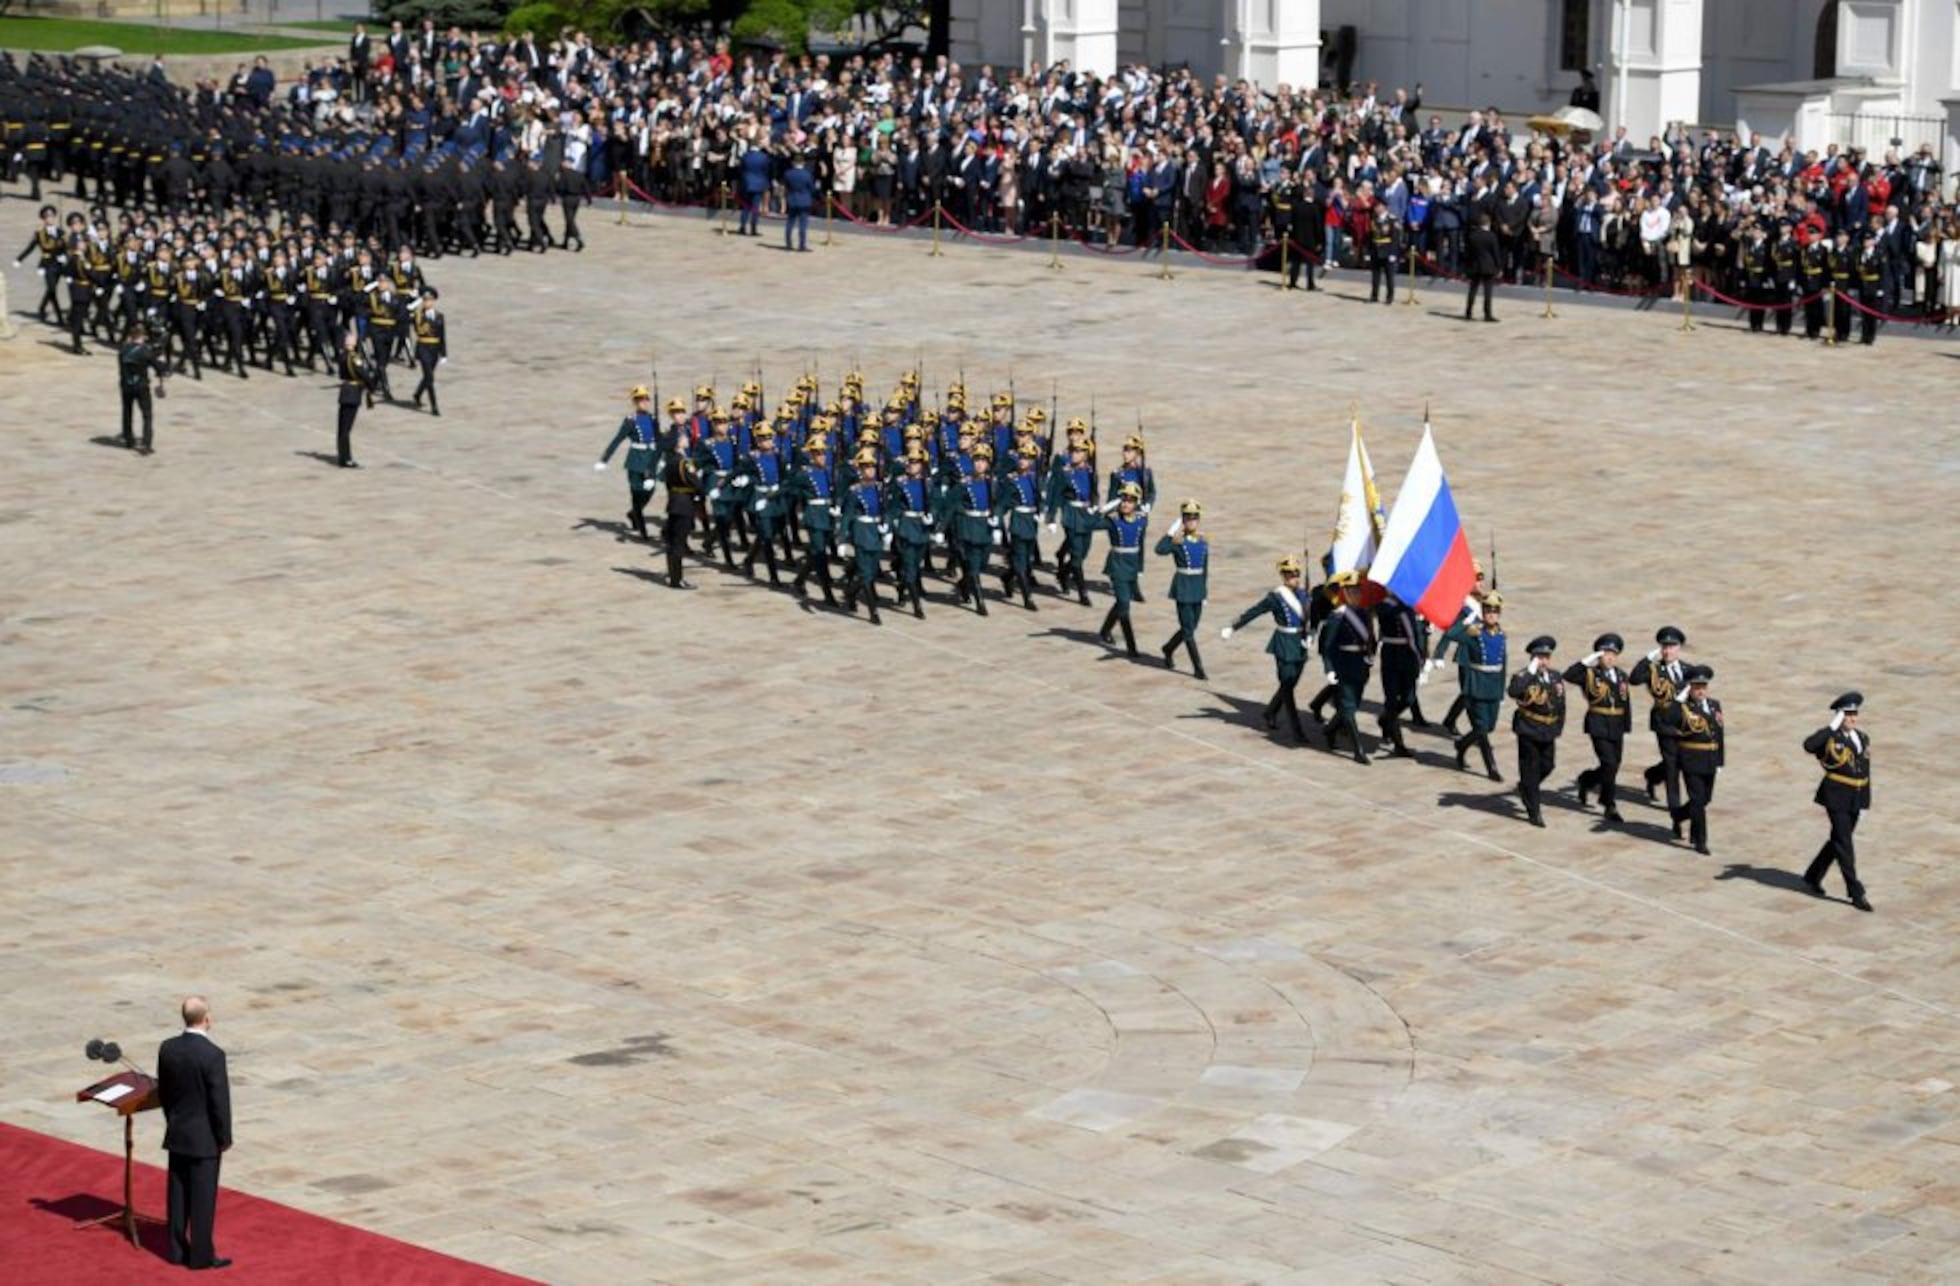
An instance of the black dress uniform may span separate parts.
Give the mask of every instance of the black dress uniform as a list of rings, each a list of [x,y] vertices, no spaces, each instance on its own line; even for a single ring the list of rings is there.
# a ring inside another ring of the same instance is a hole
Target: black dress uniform
[[[1360,573],[1350,571],[1337,574],[1332,582],[1341,596],[1317,635],[1322,657],[1336,685],[1337,713],[1321,727],[1322,738],[1331,751],[1337,735],[1344,731],[1350,740],[1354,761],[1364,764],[1369,763],[1358,728],[1359,707],[1374,664],[1377,643],[1372,618],[1359,602]]]
[[[1557,642],[1549,636],[1539,636],[1526,645],[1534,663],[1511,677],[1507,691],[1514,703],[1513,731],[1518,753],[1518,789],[1531,825],[1543,828],[1541,785],[1555,767],[1556,740],[1562,732],[1565,718],[1563,678],[1549,661]]]
[[[413,403],[419,407],[426,392],[432,416],[441,417],[435,383],[436,368],[447,359],[446,322],[436,306],[437,294],[433,288],[425,288],[423,299],[411,312],[410,328],[412,333],[415,359],[421,369],[421,377],[414,392]]]
[[[141,325],[132,328],[118,352],[119,380],[121,395],[121,437],[124,446],[139,449],[144,454],[151,454],[153,439],[153,406],[150,379],[153,374],[159,379],[159,386],[167,371],[163,358],[151,345]],[[132,411],[140,407],[142,418],[142,435],[140,446],[133,435]]]
[[[1865,912],[1874,910],[1857,875],[1854,834],[1861,813],[1871,807],[1870,771],[1871,741],[1860,729],[1844,726],[1845,716],[1857,716],[1862,704],[1862,695],[1852,691],[1832,702],[1833,721],[1804,740],[1803,750],[1816,757],[1824,772],[1813,800],[1826,810],[1831,833],[1803,876],[1812,893],[1823,896],[1823,880],[1833,863],[1837,863],[1853,905]]]
[[[700,474],[685,437],[678,435],[665,440],[657,474],[666,492],[666,514],[662,528],[662,538],[669,587],[679,589],[693,588],[683,576],[683,559],[689,552],[688,541],[693,529],[700,486]]]
[[[1654,799],[1656,786],[1664,782],[1670,813],[1680,805],[1680,773],[1674,737],[1669,730],[1667,714],[1685,688],[1684,675],[1689,667],[1677,658],[1663,659],[1662,650],[1670,646],[1678,648],[1685,643],[1685,635],[1676,627],[1666,626],[1655,633],[1657,648],[1633,666],[1629,679],[1633,685],[1646,688],[1651,699],[1649,726],[1657,738],[1659,762],[1645,769],[1644,780],[1649,800]]]
[[[355,343],[348,343],[341,351],[337,365],[338,387],[337,462],[343,468],[359,467],[351,454],[351,436],[358,414],[364,403],[370,399],[373,377],[367,357]]]
[[[1724,732],[1720,704],[1706,695],[1706,685],[1714,673],[1708,666],[1687,666],[1687,694],[1667,707],[1663,720],[1674,737],[1686,801],[1670,811],[1677,840],[1684,824],[1690,827],[1689,837],[1698,853],[1709,853],[1706,809],[1712,800],[1717,774],[1725,758]]]
[[[1379,722],[1383,738],[1392,743],[1388,757],[1414,758],[1414,753],[1406,746],[1401,729],[1401,715],[1407,711],[1417,711],[1417,687],[1428,652],[1428,624],[1410,605],[1390,594],[1375,608],[1379,645],[1378,659],[1383,691],[1383,703]]]
[[[1607,821],[1616,824],[1623,820],[1617,809],[1616,778],[1622,761],[1625,739],[1631,729],[1629,677],[1614,664],[1599,665],[1604,653],[1620,654],[1624,642],[1617,634],[1603,634],[1594,641],[1592,655],[1566,668],[1564,680],[1580,687],[1587,703],[1584,730],[1591,741],[1597,765],[1580,773],[1577,784],[1581,807],[1586,806],[1589,794],[1596,789]]]

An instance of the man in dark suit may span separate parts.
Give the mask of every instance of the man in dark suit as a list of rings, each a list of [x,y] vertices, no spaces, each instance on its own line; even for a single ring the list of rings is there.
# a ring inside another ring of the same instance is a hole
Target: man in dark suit
[[[349,44],[347,60],[351,79],[351,98],[357,103],[367,101],[371,48],[371,42],[364,25],[357,23]]]
[[[163,1146],[169,1154],[168,1197],[169,1261],[196,1270],[228,1267],[231,1261],[214,1255],[213,1232],[221,1156],[233,1143],[226,1056],[210,1037],[212,1016],[206,999],[193,995],[182,1002],[183,1033],[162,1042],[157,1055],[158,1095],[167,1122]]]
[[[1472,228],[1465,240],[1465,273],[1470,281],[1463,319],[1471,320],[1480,290],[1483,298],[1483,321],[1494,322],[1491,299],[1492,282],[1499,274],[1502,264],[1502,252],[1497,236],[1491,229],[1488,217],[1480,213],[1474,217]]]

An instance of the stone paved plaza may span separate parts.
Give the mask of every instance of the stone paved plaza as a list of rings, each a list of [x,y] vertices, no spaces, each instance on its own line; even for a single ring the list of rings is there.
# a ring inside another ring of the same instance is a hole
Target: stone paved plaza
[[[1887,335],[1872,352],[1755,337],[1709,310],[1689,337],[1672,314],[1500,300],[1501,326],[1459,324],[1455,292],[1386,310],[1341,273],[1330,294],[1285,296],[1256,276],[1099,262],[865,239],[795,258],[684,219],[592,215],[589,253],[432,263],[452,324],[442,419],[384,407],[361,417],[358,473],[331,468],[333,392],[321,378],[172,381],[152,459],[115,450],[113,361],[65,356],[29,318],[31,272],[10,274],[21,337],[1,347],[0,975],[12,1037],[0,1053],[0,1119],[108,1149],[112,1123],[71,1102],[88,1036],[114,1036],[146,1057],[186,990],[211,995],[239,1114],[229,1185],[552,1282],[1930,1282],[1960,1278],[1960,798],[1952,786],[1959,348]],[[1135,665],[1095,641],[1101,613],[1062,602],[865,624],[704,567],[691,595],[658,584],[659,557],[618,537],[624,483],[590,466],[655,357],[664,394],[762,365],[777,392],[808,364],[831,386],[854,360],[880,396],[919,353],[931,388],[956,376],[1099,415],[1105,442],[1143,419],[1166,498],[1203,497],[1216,552],[1203,684],[1153,663],[1174,622],[1153,564]],[[1567,732],[1547,830],[1525,827],[1504,788],[1455,771],[1440,735],[1413,734],[1422,760],[1360,766],[1264,734],[1265,632],[1215,633],[1271,583],[1274,557],[1327,538],[1356,399],[1388,495],[1416,446],[1424,401],[1480,553],[1494,530],[1513,635],[1556,634],[1569,661],[1598,633],[1682,625],[1727,707],[1730,751],[1712,812],[1712,859],[1668,843],[1664,813],[1635,798],[1617,834],[1569,798],[1586,742]],[[1875,916],[1794,888],[1825,830],[1802,740],[1845,688],[1865,691],[1878,780],[1859,846]],[[5,202],[0,239],[24,240],[32,207]]]

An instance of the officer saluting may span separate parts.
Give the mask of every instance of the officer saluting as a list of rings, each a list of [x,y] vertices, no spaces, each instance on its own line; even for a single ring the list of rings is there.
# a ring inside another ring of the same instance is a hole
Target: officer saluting
[[[1175,651],[1181,645],[1187,650],[1195,677],[1200,680],[1207,678],[1196,644],[1197,633],[1207,593],[1209,547],[1207,538],[1199,528],[1203,508],[1196,499],[1187,499],[1180,505],[1180,517],[1154,547],[1155,554],[1171,556],[1175,564],[1170,596],[1177,613],[1179,628],[1160,649],[1168,668],[1175,669]]]
[[[1824,896],[1823,879],[1834,861],[1838,866],[1852,904],[1861,911],[1873,912],[1857,873],[1853,836],[1860,814],[1871,806],[1869,738],[1858,728],[1863,695],[1850,691],[1831,703],[1833,716],[1828,725],[1805,739],[1803,749],[1818,759],[1824,774],[1813,799],[1826,810],[1831,834],[1804,874],[1804,881],[1814,895]]]
[[[1494,729],[1505,689],[1507,637],[1502,628],[1503,596],[1494,590],[1482,600],[1480,616],[1472,617],[1466,612],[1440,637],[1430,667],[1440,666],[1444,650],[1454,643],[1463,697],[1471,730],[1453,742],[1458,769],[1465,769],[1468,750],[1475,745],[1480,751],[1488,779],[1502,781],[1488,735]]]
[[[1654,800],[1657,783],[1665,782],[1668,807],[1671,814],[1680,807],[1680,772],[1674,740],[1666,730],[1668,711],[1685,687],[1684,677],[1687,666],[1678,657],[1686,636],[1677,627],[1665,626],[1656,632],[1656,647],[1634,666],[1629,677],[1632,685],[1646,687],[1651,699],[1649,726],[1657,738],[1660,761],[1645,770],[1644,779],[1649,801]]]
[[[1589,792],[1597,790],[1607,823],[1619,825],[1623,819],[1616,806],[1616,778],[1622,759],[1625,739],[1631,728],[1629,678],[1616,665],[1624,644],[1619,634],[1607,633],[1595,638],[1592,653],[1566,669],[1564,679],[1580,687],[1588,702],[1583,729],[1591,740],[1597,762],[1595,767],[1581,771],[1577,783],[1580,806],[1585,808]]]
[[[150,382],[153,373],[157,378],[157,396],[163,396],[163,381],[167,374],[167,367],[161,355],[149,344],[146,328],[138,322],[131,324],[118,354],[119,380],[121,395],[121,438],[123,445],[146,455],[152,453],[153,433],[153,407]],[[132,412],[141,410],[142,432],[140,446],[133,433]]]
[[[1237,630],[1260,616],[1271,615],[1275,625],[1265,650],[1274,657],[1279,685],[1262,713],[1266,729],[1276,729],[1279,710],[1286,709],[1296,738],[1302,745],[1308,740],[1294,694],[1309,654],[1303,632],[1307,624],[1308,610],[1300,589],[1303,566],[1299,559],[1290,555],[1276,564],[1282,582],[1220,632],[1222,639],[1229,640]]]
[[[1711,666],[1686,666],[1687,694],[1667,707],[1662,726],[1674,739],[1686,802],[1671,812],[1675,839],[1681,838],[1681,827],[1688,824],[1695,851],[1708,855],[1706,808],[1712,799],[1717,773],[1725,758],[1723,721],[1719,703],[1706,695],[1713,672]]]
[[[1556,739],[1563,730],[1565,716],[1563,679],[1551,661],[1557,643],[1551,636],[1539,636],[1531,640],[1526,649],[1531,658],[1526,668],[1511,677],[1507,690],[1514,703],[1513,730],[1518,752],[1518,789],[1531,825],[1543,828],[1540,786],[1555,766]]]
[[[628,444],[625,467],[629,490],[629,510],[625,518],[642,540],[649,539],[643,511],[658,475],[658,425],[652,411],[651,394],[645,386],[635,386],[631,391],[631,410],[622,420],[613,438],[594,467],[598,471],[606,470],[615,451],[623,444]]]

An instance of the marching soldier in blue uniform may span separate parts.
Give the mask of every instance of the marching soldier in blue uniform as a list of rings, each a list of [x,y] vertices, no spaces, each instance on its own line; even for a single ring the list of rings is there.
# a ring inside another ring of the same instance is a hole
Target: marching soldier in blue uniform
[[[1130,606],[1141,598],[1142,546],[1147,537],[1148,519],[1142,509],[1143,489],[1137,482],[1122,483],[1117,499],[1115,512],[1107,514],[1104,519],[1109,539],[1109,547],[1102,571],[1109,577],[1115,601],[1098,632],[1104,644],[1113,644],[1113,630],[1120,625],[1128,656],[1138,656]]]
[[[1480,563],[1473,559],[1474,584],[1457,616],[1459,620],[1466,616],[1474,620],[1481,615],[1481,604],[1488,591],[1485,581],[1485,572]],[[1458,735],[1457,722],[1466,709],[1467,701],[1463,688],[1462,662],[1459,662],[1459,691],[1446,711],[1442,724],[1444,731],[1453,738]]]
[[[1265,650],[1274,657],[1279,685],[1263,711],[1264,726],[1270,731],[1276,729],[1278,713],[1284,708],[1298,743],[1305,744],[1308,738],[1294,694],[1308,658],[1308,642],[1304,635],[1309,614],[1302,590],[1303,565],[1297,557],[1287,556],[1276,565],[1282,582],[1220,632],[1222,639],[1229,640],[1236,631],[1261,616],[1271,616],[1275,624]]]
[[[930,483],[927,475],[928,457],[922,442],[914,440],[908,447],[904,456],[905,473],[890,482],[887,507],[894,529],[895,575],[898,603],[910,601],[915,618],[923,619],[922,574],[925,556],[933,534]]]
[[[860,598],[866,604],[870,623],[881,625],[876,587],[880,563],[891,528],[886,516],[885,489],[879,477],[879,457],[876,448],[868,447],[860,450],[854,458],[859,478],[844,493],[841,517],[846,553],[850,560],[846,568],[845,607],[854,613]]]
[[[1623,758],[1624,742],[1631,729],[1630,678],[1616,666],[1624,645],[1621,636],[1607,632],[1594,640],[1592,652],[1565,670],[1565,681],[1579,686],[1587,701],[1584,729],[1596,755],[1596,766],[1580,772],[1577,782],[1580,807],[1586,807],[1589,793],[1597,791],[1607,823],[1617,825],[1623,820],[1617,809],[1616,778]]]
[[[1195,499],[1187,499],[1181,504],[1179,518],[1154,547],[1155,554],[1172,557],[1174,566],[1170,597],[1176,609],[1179,627],[1160,649],[1167,667],[1175,669],[1175,651],[1182,644],[1190,659],[1194,677],[1202,681],[1207,677],[1196,644],[1208,586],[1209,541],[1200,528],[1202,505]]]
[[[711,416],[711,432],[700,444],[697,463],[712,525],[706,539],[704,552],[711,553],[717,543],[721,548],[724,566],[731,571],[735,566],[732,536],[741,495],[736,480],[741,457],[729,432],[730,424],[727,415]],[[678,397],[668,402],[669,412],[685,415],[686,404]]]
[[[1511,677],[1507,691],[1514,703],[1512,730],[1518,751],[1518,789],[1531,825],[1544,828],[1541,801],[1541,784],[1554,770],[1557,737],[1562,733],[1565,717],[1565,696],[1562,676],[1551,660],[1557,644],[1551,636],[1537,636],[1525,648],[1530,657],[1527,667]]]
[[[826,605],[837,607],[830,564],[839,508],[827,459],[830,422],[827,417],[820,416],[812,421],[812,433],[805,447],[805,463],[794,472],[784,490],[784,496],[801,503],[802,521],[807,537],[804,560],[792,583],[793,592],[800,598],[805,597],[807,581],[813,574],[821,587]]]
[[[1346,570],[1330,579],[1337,596],[1336,605],[1322,626],[1317,641],[1321,656],[1337,688],[1335,716],[1321,726],[1321,735],[1330,752],[1338,735],[1345,732],[1351,744],[1353,760],[1364,765],[1371,762],[1364,748],[1358,726],[1359,707],[1374,664],[1377,643],[1372,619],[1362,604],[1361,573]]]
[[[982,581],[993,546],[1001,541],[999,520],[994,511],[995,483],[991,475],[992,449],[983,443],[972,448],[970,458],[972,474],[949,488],[949,515],[953,520],[959,563],[959,598],[963,603],[970,594],[978,615],[988,615]],[[963,426],[961,437],[963,443],[969,436]]]
[[[1121,463],[1111,471],[1106,493],[1110,498],[1103,506],[1105,512],[1113,510],[1124,486],[1134,484],[1139,490],[1140,496],[1139,509],[1146,517],[1153,511],[1157,493],[1153,471],[1145,464],[1145,440],[1139,435],[1130,435],[1123,444]]]
[[[1047,502],[1047,521],[1051,533],[1055,531],[1058,514],[1067,537],[1057,559],[1057,575],[1064,592],[1072,579],[1080,603],[1087,606],[1090,601],[1086,581],[1086,567],[1093,535],[1101,525],[1097,509],[1097,488],[1087,442],[1075,438],[1072,420],[1068,459],[1049,484]]]
[[[1375,609],[1383,703],[1379,722],[1382,736],[1391,746],[1387,758],[1414,758],[1402,736],[1401,717],[1405,711],[1419,715],[1417,687],[1428,652],[1428,624],[1412,607],[1395,595],[1387,592]]]
[[[1710,852],[1706,811],[1714,791],[1717,774],[1725,759],[1723,719],[1719,703],[1706,694],[1714,670],[1703,664],[1685,668],[1686,695],[1667,706],[1662,723],[1674,739],[1685,802],[1670,812],[1675,838],[1680,839],[1682,826],[1687,824],[1695,851],[1706,856]]]
[[[772,586],[781,584],[776,553],[777,529],[783,515],[784,465],[775,445],[776,429],[767,423],[755,426],[751,451],[741,458],[735,483],[754,523],[755,535],[742,567],[744,575],[753,576],[755,562],[759,556],[765,560]]]
[[[1804,739],[1803,750],[1817,758],[1823,772],[1813,800],[1826,810],[1831,833],[1804,874],[1804,882],[1815,896],[1824,896],[1823,879],[1836,862],[1852,904],[1862,912],[1874,910],[1857,875],[1854,833],[1861,813],[1871,807],[1870,768],[1871,751],[1869,737],[1858,727],[1863,695],[1850,691],[1831,703],[1833,715],[1828,725]]]
[[[1668,810],[1671,814],[1680,808],[1680,772],[1675,741],[1670,731],[1667,714],[1685,688],[1684,677],[1687,667],[1679,657],[1686,636],[1675,626],[1663,626],[1656,634],[1656,647],[1633,667],[1629,677],[1631,685],[1645,688],[1651,698],[1649,726],[1656,736],[1660,761],[1645,770],[1644,780],[1647,796],[1652,802],[1658,784],[1665,783]]]
[[[658,425],[651,408],[651,394],[645,386],[635,386],[631,391],[631,410],[622,420],[613,438],[594,467],[598,472],[606,470],[615,451],[624,443],[628,446],[625,462],[630,508],[626,516],[628,523],[643,541],[648,539],[644,510],[658,474]]]
[[[1467,611],[1440,637],[1430,667],[1440,666],[1445,649],[1455,646],[1460,683],[1471,730],[1453,742],[1458,769],[1466,769],[1468,749],[1478,747],[1489,780],[1501,781],[1489,735],[1495,728],[1506,685],[1507,638],[1502,629],[1502,596],[1494,590],[1484,597],[1479,616],[1472,617]]]
[[[1004,588],[1010,596],[1018,585],[1024,608],[1030,611],[1039,610],[1033,599],[1033,567],[1038,554],[1038,540],[1041,523],[1041,484],[1037,474],[1038,456],[1033,450],[1022,450],[1015,455],[1017,468],[997,490],[996,504],[1008,545],[1008,556]]]

